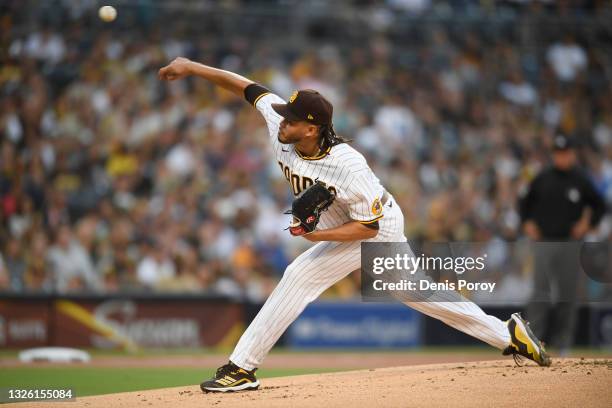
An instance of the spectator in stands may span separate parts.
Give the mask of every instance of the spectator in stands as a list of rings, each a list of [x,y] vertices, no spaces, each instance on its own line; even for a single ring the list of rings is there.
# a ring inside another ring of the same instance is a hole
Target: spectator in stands
[[[199,262],[197,251],[194,247],[187,245],[176,258],[176,274],[171,276],[166,276],[160,279],[156,285],[156,289],[160,291],[177,292],[201,292],[203,288],[197,275]]]
[[[176,270],[175,265],[168,252],[168,250],[155,239],[148,239],[143,246],[145,249],[141,260],[137,267],[137,278],[139,283],[145,287],[150,289],[154,289],[160,285],[166,280],[174,278],[176,274]]]
[[[31,245],[29,247],[25,257],[27,263],[26,286],[26,291],[41,292],[49,292],[53,291],[53,286],[52,277],[49,273],[50,267],[47,257],[49,246],[48,238],[42,228],[40,230],[33,232],[30,240]]]
[[[137,245],[143,237],[171,236],[164,264],[175,264],[176,273],[160,273],[184,287],[194,273],[184,268],[182,248],[187,241],[197,247],[199,287],[214,292],[230,286],[242,290],[245,278],[265,283],[308,244],[286,234],[287,217],[281,213],[291,206],[284,175],[266,161],[267,135],[257,112],[200,82],[162,84],[155,78],[159,64],[180,54],[193,54],[220,66],[227,65],[266,84],[285,97],[300,86],[321,89],[338,106],[337,132],[353,139],[404,209],[408,236],[466,240],[485,228],[494,237],[516,238],[519,217],[514,206],[519,185],[545,164],[545,142],[555,128],[575,133],[595,146],[588,164],[599,189],[612,201],[609,172],[612,167],[612,99],[609,89],[609,46],[579,27],[562,41],[567,24],[531,24],[529,7],[515,6],[502,23],[480,24],[508,2],[496,3],[484,14],[476,2],[465,10],[451,2],[416,1],[430,13],[452,10],[454,14],[471,13],[459,36],[454,26],[455,15],[408,25],[401,24],[410,2],[376,3],[375,32],[360,38],[368,26],[347,24],[336,28],[333,38],[321,31],[319,40],[327,45],[310,49],[306,40],[302,53],[285,53],[275,25],[268,25],[253,38],[247,25],[232,28],[233,38],[210,40],[210,27],[199,18],[196,26],[186,19],[169,19],[160,9],[159,42],[139,21],[127,28],[118,18],[110,32],[107,25],[88,24],[87,16],[95,12],[95,5],[70,0],[51,8],[24,7],[27,1],[10,2],[1,12],[0,46],[8,52],[0,67],[0,240],[20,238],[27,268],[23,290],[48,291],[59,271],[45,263],[46,237],[55,237],[64,224],[75,230],[84,265],[92,266],[104,290],[134,290],[157,286],[157,268],[149,249]],[[249,260],[242,243],[247,242],[261,260],[254,265],[240,261],[240,271],[234,271],[236,259]],[[76,287],[92,286],[79,267]],[[198,34],[184,38],[175,23]],[[554,39],[550,49],[542,48],[538,38]],[[215,6],[201,18],[215,20]],[[267,42],[271,34],[279,44],[273,48]],[[554,14],[556,6],[551,4],[542,11]],[[303,39],[310,40],[311,31],[305,30]],[[347,287],[337,291],[349,297]]]
[[[547,52],[547,60],[558,79],[564,82],[570,82],[575,80],[579,74],[585,70],[588,62],[587,55],[585,51],[575,40],[574,36],[570,33],[566,33],[562,42],[555,43],[551,45]]]
[[[68,225],[61,225],[57,231],[53,246],[49,250],[47,256],[53,276],[53,285],[55,290],[60,293],[80,291],[99,291],[103,289],[103,283],[101,278],[96,272],[90,256],[85,249],[73,235],[72,228]]]
[[[8,272],[5,265],[4,260],[2,253],[1,251],[0,254],[0,291],[4,291],[9,289],[10,287],[10,280]]]
[[[25,285],[25,281],[27,266],[23,256],[24,254],[23,245],[20,239],[15,238],[7,241],[6,246],[4,263],[8,274],[9,286],[10,291],[19,292],[24,291]]]

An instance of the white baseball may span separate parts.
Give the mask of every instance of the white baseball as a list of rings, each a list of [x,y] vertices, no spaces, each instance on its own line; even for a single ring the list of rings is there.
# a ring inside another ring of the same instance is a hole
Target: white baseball
[[[114,20],[116,18],[117,14],[117,13],[116,9],[112,6],[104,6],[99,9],[99,16],[102,20],[106,22],[110,22]]]

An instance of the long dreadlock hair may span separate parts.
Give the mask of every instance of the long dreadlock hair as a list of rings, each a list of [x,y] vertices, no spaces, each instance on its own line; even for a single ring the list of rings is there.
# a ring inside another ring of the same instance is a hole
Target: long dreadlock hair
[[[343,137],[336,134],[332,124],[327,125],[320,125],[319,130],[319,135],[321,139],[321,150],[324,151],[331,147],[339,144],[352,142],[352,139],[347,139]]]

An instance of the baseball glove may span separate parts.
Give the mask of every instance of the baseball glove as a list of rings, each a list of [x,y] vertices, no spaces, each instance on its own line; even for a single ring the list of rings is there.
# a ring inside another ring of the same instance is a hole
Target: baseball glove
[[[284,213],[293,215],[293,220],[288,228],[291,234],[295,236],[303,235],[314,231],[319,221],[321,213],[327,209],[334,202],[335,195],[328,190],[322,182],[318,181],[303,192],[301,196],[294,200],[292,204],[292,209]]]

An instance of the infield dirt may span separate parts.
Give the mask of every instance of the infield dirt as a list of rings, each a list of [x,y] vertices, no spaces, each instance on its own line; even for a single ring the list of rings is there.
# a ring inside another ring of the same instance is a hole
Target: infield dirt
[[[203,394],[197,385],[79,398],[73,406],[93,408],[146,407],[179,407],[183,408],[200,407],[258,407],[379,407],[522,407],[535,406],[539,408],[554,407],[609,407],[612,400],[612,359],[579,359],[556,359],[551,368],[543,368],[530,364],[518,368],[512,361],[506,360],[420,365],[265,379],[258,391],[222,394]],[[47,403],[34,404],[24,403],[4,406],[49,408],[54,406],[66,408],[66,403]]]

